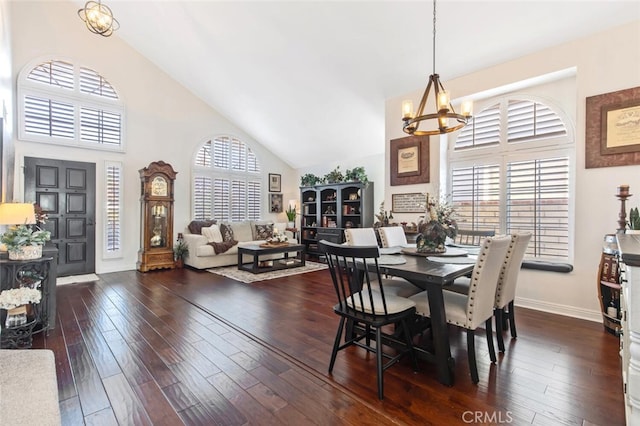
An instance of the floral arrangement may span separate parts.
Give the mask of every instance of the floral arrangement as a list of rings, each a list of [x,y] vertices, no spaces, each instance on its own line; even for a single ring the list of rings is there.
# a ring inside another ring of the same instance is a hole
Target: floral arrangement
[[[25,287],[19,287],[21,288],[8,289],[0,292],[0,309],[7,309],[5,310],[13,309],[20,306],[32,303],[40,303],[41,299],[41,292],[37,289]]]
[[[51,235],[50,231],[42,230],[36,226],[22,225],[15,225],[10,227],[1,237],[0,240],[6,247],[9,252],[19,252],[23,246],[32,246],[43,245],[50,240]]]
[[[267,240],[268,243],[277,244],[288,242],[288,238],[285,234],[280,232],[277,228],[273,227],[272,237]]]
[[[442,196],[439,200],[434,197],[429,198],[429,194],[426,194],[427,214],[425,218],[431,221],[436,221],[443,225],[447,232],[447,236],[453,239],[457,234],[457,224],[455,220],[455,212],[453,206],[449,200],[449,196]]]
[[[417,247],[417,251],[428,253],[440,253],[446,250],[445,246],[446,238],[454,238],[457,234],[457,224],[454,218],[454,211],[453,207],[446,197],[439,200],[435,198],[431,198],[426,194],[424,207],[426,210],[424,220],[420,222],[418,229],[420,233],[416,240]]]

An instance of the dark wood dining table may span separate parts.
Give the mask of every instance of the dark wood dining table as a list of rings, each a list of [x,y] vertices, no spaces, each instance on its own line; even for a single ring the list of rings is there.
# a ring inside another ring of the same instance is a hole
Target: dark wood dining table
[[[449,387],[454,384],[454,374],[453,370],[455,361],[451,355],[450,345],[446,319],[443,295],[443,287],[450,283],[457,278],[468,274],[473,270],[474,264],[463,264],[439,263],[427,260],[425,257],[408,255],[402,255],[406,259],[406,263],[400,264],[380,264],[380,272],[387,275],[401,277],[427,292],[430,310],[433,339],[433,352],[429,358],[436,363],[438,380]],[[421,352],[425,349],[416,348]]]

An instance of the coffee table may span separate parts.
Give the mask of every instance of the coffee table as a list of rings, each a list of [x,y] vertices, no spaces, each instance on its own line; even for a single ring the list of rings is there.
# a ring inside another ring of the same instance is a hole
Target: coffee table
[[[272,246],[264,245],[247,245],[238,247],[238,270],[242,270],[257,274],[264,273],[276,270],[299,267],[305,265],[306,246],[299,244],[285,244]],[[274,258],[271,256],[268,260],[264,259],[261,262],[260,257],[274,254],[283,254],[282,258]],[[253,259],[252,263],[243,264],[243,255],[251,255]],[[268,261],[272,262],[271,266],[259,266],[263,261]],[[288,257],[291,252],[296,252],[296,257]]]

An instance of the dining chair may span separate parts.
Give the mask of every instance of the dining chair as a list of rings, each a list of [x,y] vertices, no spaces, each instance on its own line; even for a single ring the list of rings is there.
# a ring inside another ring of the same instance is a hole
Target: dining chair
[[[527,233],[512,234],[512,241],[507,255],[507,259],[504,264],[498,282],[495,299],[494,311],[497,341],[500,352],[505,352],[503,336],[503,318],[505,307],[508,306],[507,317],[512,338],[517,338],[515,319],[514,302],[518,277],[528,245],[532,237],[532,233]]]
[[[388,248],[393,247],[408,247],[415,246],[415,244],[412,245],[407,242],[406,236],[404,230],[401,226],[391,226],[387,227],[382,227],[378,228],[378,231],[382,245],[382,247]]]
[[[517,338],[517,333],[515,323],[515,316],[514,303],[517,281],[527,247],[533,234],[529,232],[527,233],[517,233],[511,235],[511,242],[499,276],[497,286],[495,298],[494,311],[497,343],[500,352],[504,352],[505,348],[502,334],[504,330],[503,325],[505,321],[504,313],[507,306],[507,319],[512,338]],[[450,285],[443,288],[445,291],[468,295],[471,280],[467,277],[460,277]]]
[[[484,238],[489,237],[495,236],[495,230],[478,230],[462,229],[458,229],[456,235],[455,242],[459,244],[470,245],[474,245],[479,246]]]
[[[484,321],[488,346],[491,362],[497,362],[493,342],[492,324],[493,310],[498,279],[511,239],[510,235],[503,237],[488,237],[483,240],[480,251],[471,275],[469,291],[467,295],[447,291],[443,292],[446,319],[448,323],[465,329],[467,334],[467,347],[469,367],[473,383],[478,383],[479,379],[477,369],[475,350],[475,331]],[[430,311],[428,297],[426,292],[422,292],[408,298],[416,303],[416,312],[426,317],[430,317]]]
[[[333,308],[334,312],[341,317],[333,346],[328,372],[332,372],[338,351],[354,345],[376,354],[376,361],[378,396],[381,401],[384,397],[383,380],[383,372],[407,353],[411,356],[414,370],[417,370],[417,362],[412,342],[412,338],[409,328],[409,320],[413,319],[415,314],[415,303],[407,298],[385,294],[378,263],[379,252],[377,246],[352,246],[337,244],[323,240],[318,243],[319,250],[325,254],[338,302]],[[382,328],[391,324],[400,325],[402,332],[398,334],[388,334]],[[397,351],[394,356],[383,352],[383,346],[392,343]],[[341,344],[343,331],[345,332],[345,342]],[[371,346],[371,339],[375,340],[375,346]],[[384,365],[382,359],[389,359]],[[399,334],[405,339],[400,341]]]
[[[377,246],[377,240],[374,228],[347,228],[345,232],[346,245],[355,246]],[[383,278],[382,283],[387,293],[395,296],[406,297],[419,293],[422,289],[401,278]]]
[[[375,232],[373,228],[347,228],[344,230],[345,240],[346,244],[352,246],[378,246],[378,243]]]

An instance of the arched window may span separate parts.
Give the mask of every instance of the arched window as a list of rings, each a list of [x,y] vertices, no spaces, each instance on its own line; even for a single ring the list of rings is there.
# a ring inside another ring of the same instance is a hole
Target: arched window
[[[123,150],[123,118],[124,109],[121,101],[115,89],[101,74],[91,69],[60,60],[49,60],[27,68],[20,74],[18,87],[19,119],[19,135],[20,139],[38,142],[68,144],[99,149]]]
[[[215,219],[223,221],[260,220],[262,208],[262,181],[259,162],[255,154],[244,142],[229,136],[219,136],[205,142],[200,148],[195,156],[193,172],[193,219],[198,220]]]
[[[449,152],[449,189],[460,229],[492,229],[498,233],[533,232],[533,237],[528,248],[527,257],[561,261],[570,260],[570,227],[571,171],[575,146],[572,133],[557,109],[530,95],[512,94],[506,97],[484,101],[487,106],[474,116],[473,122],[459,133]]]

